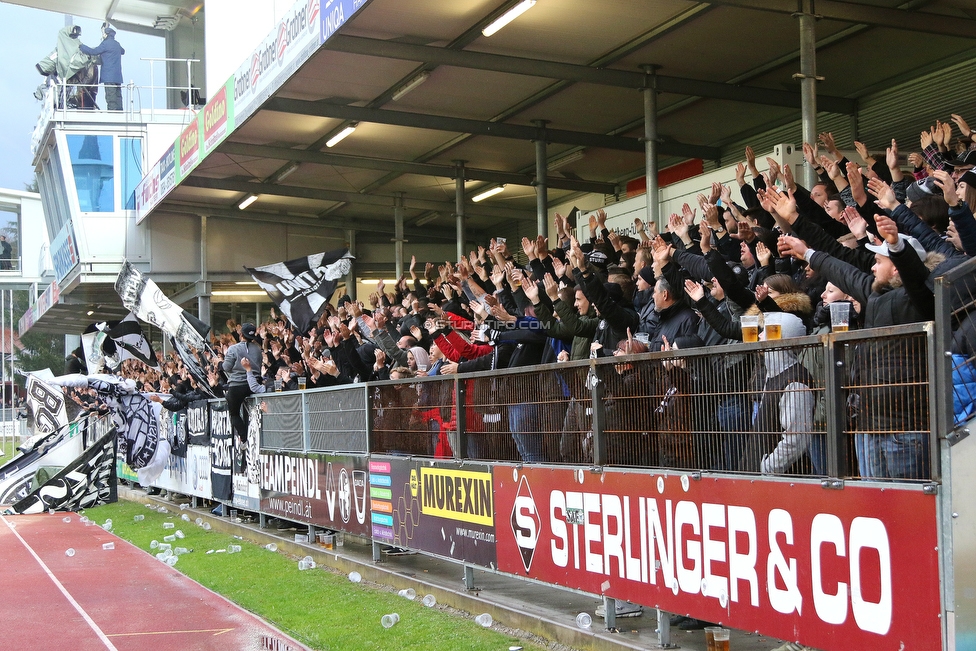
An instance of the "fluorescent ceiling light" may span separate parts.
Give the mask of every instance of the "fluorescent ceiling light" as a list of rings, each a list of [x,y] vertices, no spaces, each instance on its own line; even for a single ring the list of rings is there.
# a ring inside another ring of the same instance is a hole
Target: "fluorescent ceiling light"
[[[251,194],[243,200],[238,204],[238,208],[242,211],[252,204],[258,199],[258,195]]]
[[[267,296],[267,292],[263,291],[247,290],[216,290],[211,292],[211,295],[222,296]]]
[[[240,285],[250,285],[257,286],[258,283],[253,281],[235,281],[235,283],[233,284]]]
[[[380,281],[379,279],[363,279],[358,282],[363,285],[378,285]],[[398,280],[394,279],[392,280],[385,280],[383,281],[386,285],[391,286],[395,285]]]
[[[287,167],[283,168],[280,172],[275,175],[274,182],[279,183],[290,175],[300,167],[300,163],[296,161],[291,161]]]
[[[358,126],[358,122],[354,122],[344,128],[326,142],[326,146],[329,148],[333,147],[355,131]]]
[[[482,32],[485,37],[490,37],[536,4],[536,0],[524,0],[484,28]]]
[[[90,310],[87,312],[87,316],[92,316],[94,314],[94,310]]]
[[[554,159],[547,163],[547,170],[554,170],[581,159],[585,156],[585,150],[581,149],[576,151]]]
[[[392,96],[392,101],[397,101],[423,83],[429,78],[430,74],[427,70],[417,75],[395,91]]]
[[[476,203],[500,193],[505,189],[506,185],[498,185],[483,191],[478,194],[474,195],[471,200]]]

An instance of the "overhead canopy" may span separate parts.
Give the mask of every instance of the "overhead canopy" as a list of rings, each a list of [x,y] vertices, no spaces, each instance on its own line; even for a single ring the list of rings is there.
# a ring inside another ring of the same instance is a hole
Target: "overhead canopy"
[[[504,192],[466,208],[469,234],[485,234],[505,223],[536,220],[534,139],[547,141],[549,205],[586,193],[618,194],[627,181],[644,176],[642,87],[657,88],[660,168],[690,159],[737,161],[742,153],[727,147],[784,125],[800,125],[799,36],[796,0],[720,0],[702,3],[665,0],[543,0],[489,38],[481,30],[518,2],[514,0],[372,0],[354,13],[311,57],[218,146],[150,213],[191,212],[262,220],[295,219],[361,231],[392,232],[394,198],[402,192],[408,237],[453,239],[456,161],[464,161],[467,198],[488,186],[506,184]],[[854,123],[859,97],[976,55],[976,12],[965,0],[874,0],[861,2],[818,0],[816,4],[818,103],[821,119]],[[359,128],[332,148],[325,142],[353,123]],[[917,124],[897,124],[900,135],[918,134]],[[251,193],[259,198],[243,212],[236,206]],[[643,65],[656,66],[653,78]],[[887,143],[868,142],[874,150]]]

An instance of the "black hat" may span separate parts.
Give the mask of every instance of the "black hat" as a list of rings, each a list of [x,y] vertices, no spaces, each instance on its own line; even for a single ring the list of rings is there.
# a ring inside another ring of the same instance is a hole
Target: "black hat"
[[[649,265],[645,265],[639,273],[640,278],[641,278],[649,285],[653,287],[655,284],[655,279],[653,267]]]
[[[961,154],[958,158],[957,158],[949,163],[955,167],[970,166],[976,166],[976,150],[970,149]]]
[[[604,287],[607,293],[612,300],[617,303],[623,302],[624,298],[623,291],[619,284],[610,282],[604,283]]]
[[[241,326],[241,332],[242,336],[245,340],[252,341],[256,338],[256,329],[254,324],[250,323],[246,323]]]
[[[606,254],[598,249],[594,249],[585,255],[587,261],[600,269],[606,270],[608,263],[608,258]]]

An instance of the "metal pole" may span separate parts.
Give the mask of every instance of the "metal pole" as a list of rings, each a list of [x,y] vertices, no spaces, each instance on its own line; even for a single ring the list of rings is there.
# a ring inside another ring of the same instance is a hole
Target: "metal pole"
[[[813,11],[813,0],[802,0],[802,11],[794,15],[799,19],[800,42],[800,72],[793,77],[800,80],[801,92],[801,112],[803,141],[809,143],[815,143],[817,138],[816,119],[817,114],[816,93],[816,84],[818,80],[816,69],[816,16]],[[804,166],[803,183],[808,188],[812,188],[817,178],[813,169],[806,165]]]
[[[462,260],[466,254],[466,223],[464,211],[464,188],[465,174],[464,165],[465,161],[461,160],[454,160],[456,170],[455,177],[455,204],[457,247],[457,260]]]
[[[539,134],[535,140],[536,170],[537,226],[537,234],[548,235],[547,227],[548,223],[547,170],[547,158],[546,125],[548,120],[540,120],[532,120],[538,128]]]
[[[201,289],[201,294],[197,296],[198,304],[198,318],[208,325],[212,325],[210,291],[208,279],[208,257],[207,236],[208,228],[206,215],[200,215],[200,265],[201,271],[200,275]]]
[[[657,97],[655,72],[659,66],[653,65],[643,65],[647,80],[642,90],[644,103],[644,133],[645,155],[646,209],[645,221],[647,225],[653,224],[663,231],[660,221],[660,205],[658,185],[658,166]]]
[[[395,221],[395,235],[394,239],[395,247],[395,275],[398,280],[403,273],[404,265],[404,255],[403,251],[404,235],[404,226],[403,222],[404,216],[404,204],[402,192],[396,192],[395,197],[394,213]]]
[[[352,301],[357,301],[357,285],[355,261],[353,260],[346,278],[346,293]],[[356,231],[353,229],[347,229],[346,233],[346,237],[350,254],[356,255]]]

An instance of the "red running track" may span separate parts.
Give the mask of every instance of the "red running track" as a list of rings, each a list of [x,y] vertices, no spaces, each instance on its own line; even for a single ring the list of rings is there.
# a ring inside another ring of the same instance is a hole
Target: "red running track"
[[[305,647],[256,616],[211,591],[129,543],[97,526],[84,526],[76,514],[58,513],[27,516],[0,516],[0,620],[4,623],[2,648],[23,650],[82,651],[218,650],[223,651],[308,651]],[[114,550],[102,550],[105,542],[114,542]],[[69,547],[77,552],[71,558],[64,554]],[[63,517],[71,517],[71,523],[63,523]]]

